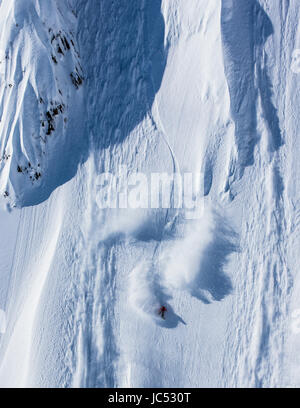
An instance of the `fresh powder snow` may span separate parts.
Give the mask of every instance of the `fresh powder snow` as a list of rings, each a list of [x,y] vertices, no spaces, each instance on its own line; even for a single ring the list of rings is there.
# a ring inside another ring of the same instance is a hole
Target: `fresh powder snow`
[[[300,387],[300,281],[298,277],[300,241],[300,140],[298,136],[300,111],[300,9],[298,0],[0,0],[0,224],[0,387],[265,387]],[[166,309],[164,320],[158,311],[163,305]]]

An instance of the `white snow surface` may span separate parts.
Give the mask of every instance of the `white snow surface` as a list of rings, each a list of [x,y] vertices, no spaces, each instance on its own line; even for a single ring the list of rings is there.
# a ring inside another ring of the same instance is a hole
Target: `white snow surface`
[[[0,387],[300,387],[300,312],[298,267],[300,211],[298,140],[299,123],[300,77],[294,64],[294,50],[300,48],[299,5],[297,0],[46,0],[2,0],[0,4],[0,134],[0,188],[2,209],[0,215]],[[121,166],[127,166],[128,173],[188,172],[204,174],[203,211],[200,218],[188,219],[185,209],[100,209],[98,175],[104,172],[118,173]],[[163,303],[168,309],[163,321],[156,312]]]

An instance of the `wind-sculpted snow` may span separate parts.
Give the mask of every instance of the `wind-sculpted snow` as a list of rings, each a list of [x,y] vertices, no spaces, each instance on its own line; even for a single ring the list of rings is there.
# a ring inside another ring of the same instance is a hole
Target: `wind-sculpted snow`
[[[49,196],[53,189],[64,182],[74,173],[77,161],[76,148],[80,142],[80,122],[76,117],[81,106],[83,75],[76,39],[76,19],[69,4],[52,0],[46,2],[37,0],[19,1],[5,0],[1,2],[0,14],[1,38],[0,115],[1,119],[0,126],[0,191],[10,206],[21,206],[39,203]]]
[[[88,124],[88,132],[93,148],[102,149],[112,147],[123,142],[134,128],[141,122],[151,108],[156,93],[160,87],[166,62],[166,51],[164,47],[164,39],[165,25],[161,10],[161,0],[144,1],[136,0],[123,2],[117,1],[104,1],[92,0],[88,2],[79,1],[79,39],[82,45],[82,53],[87,79],[87,86],[94,91],[87,94],[89,108],[87,112]],[[102,169],[103,163],[102,159],[98,166]]]
[[[281,132],[276,108],[272,99],[273,91],[269,73],[271,68],[267,55],[264,51],[264,45],[274,31],[270,18],[257,0],[246,0],[241,3],[239,0],[223,0],[221,16],[222,38],[224,46],[224,59],[225,67],[231,99],[231,108],[232,116],[235,122],[235,137],[237,152],[237,173],[242,175],[244,167],[253,164],[254,156],[254,149],[260,137],[257,127],[257,116],[258,100],[260,97],[263,113],[269,127],[270,135],[269,148],[274,151],[278,149],[282,143]]]

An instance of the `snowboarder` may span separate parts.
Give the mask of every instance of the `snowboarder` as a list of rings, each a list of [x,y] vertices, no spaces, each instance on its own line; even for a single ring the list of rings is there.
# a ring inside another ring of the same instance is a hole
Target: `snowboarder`
[[[162,318],[165,319],[165,312],[167,312],[167,310],[165,306],[161,306],[161,308],[159,310],[158,314],[161,315]]]

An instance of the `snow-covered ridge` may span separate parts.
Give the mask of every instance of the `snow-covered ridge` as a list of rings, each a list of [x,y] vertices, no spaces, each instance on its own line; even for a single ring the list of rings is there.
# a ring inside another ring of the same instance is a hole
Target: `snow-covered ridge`
[[[0,7],[0,24],[2,28],[0,39],[0,155],[0,192],[11,206],[21,206],[33,204],[47,197],[55,186],[63,182],[62,177],[67,177],[67,172],[62,169],[64,161],[61,155],[68,147],[67,135],[71,134],[75,140],[75,135],[70,132],[71,110],[75,111],[79,105],[83,75],[75,37],[76,27],[76,17],[71,5],[67,2],[30,0],[24,1],[3,0]]]

